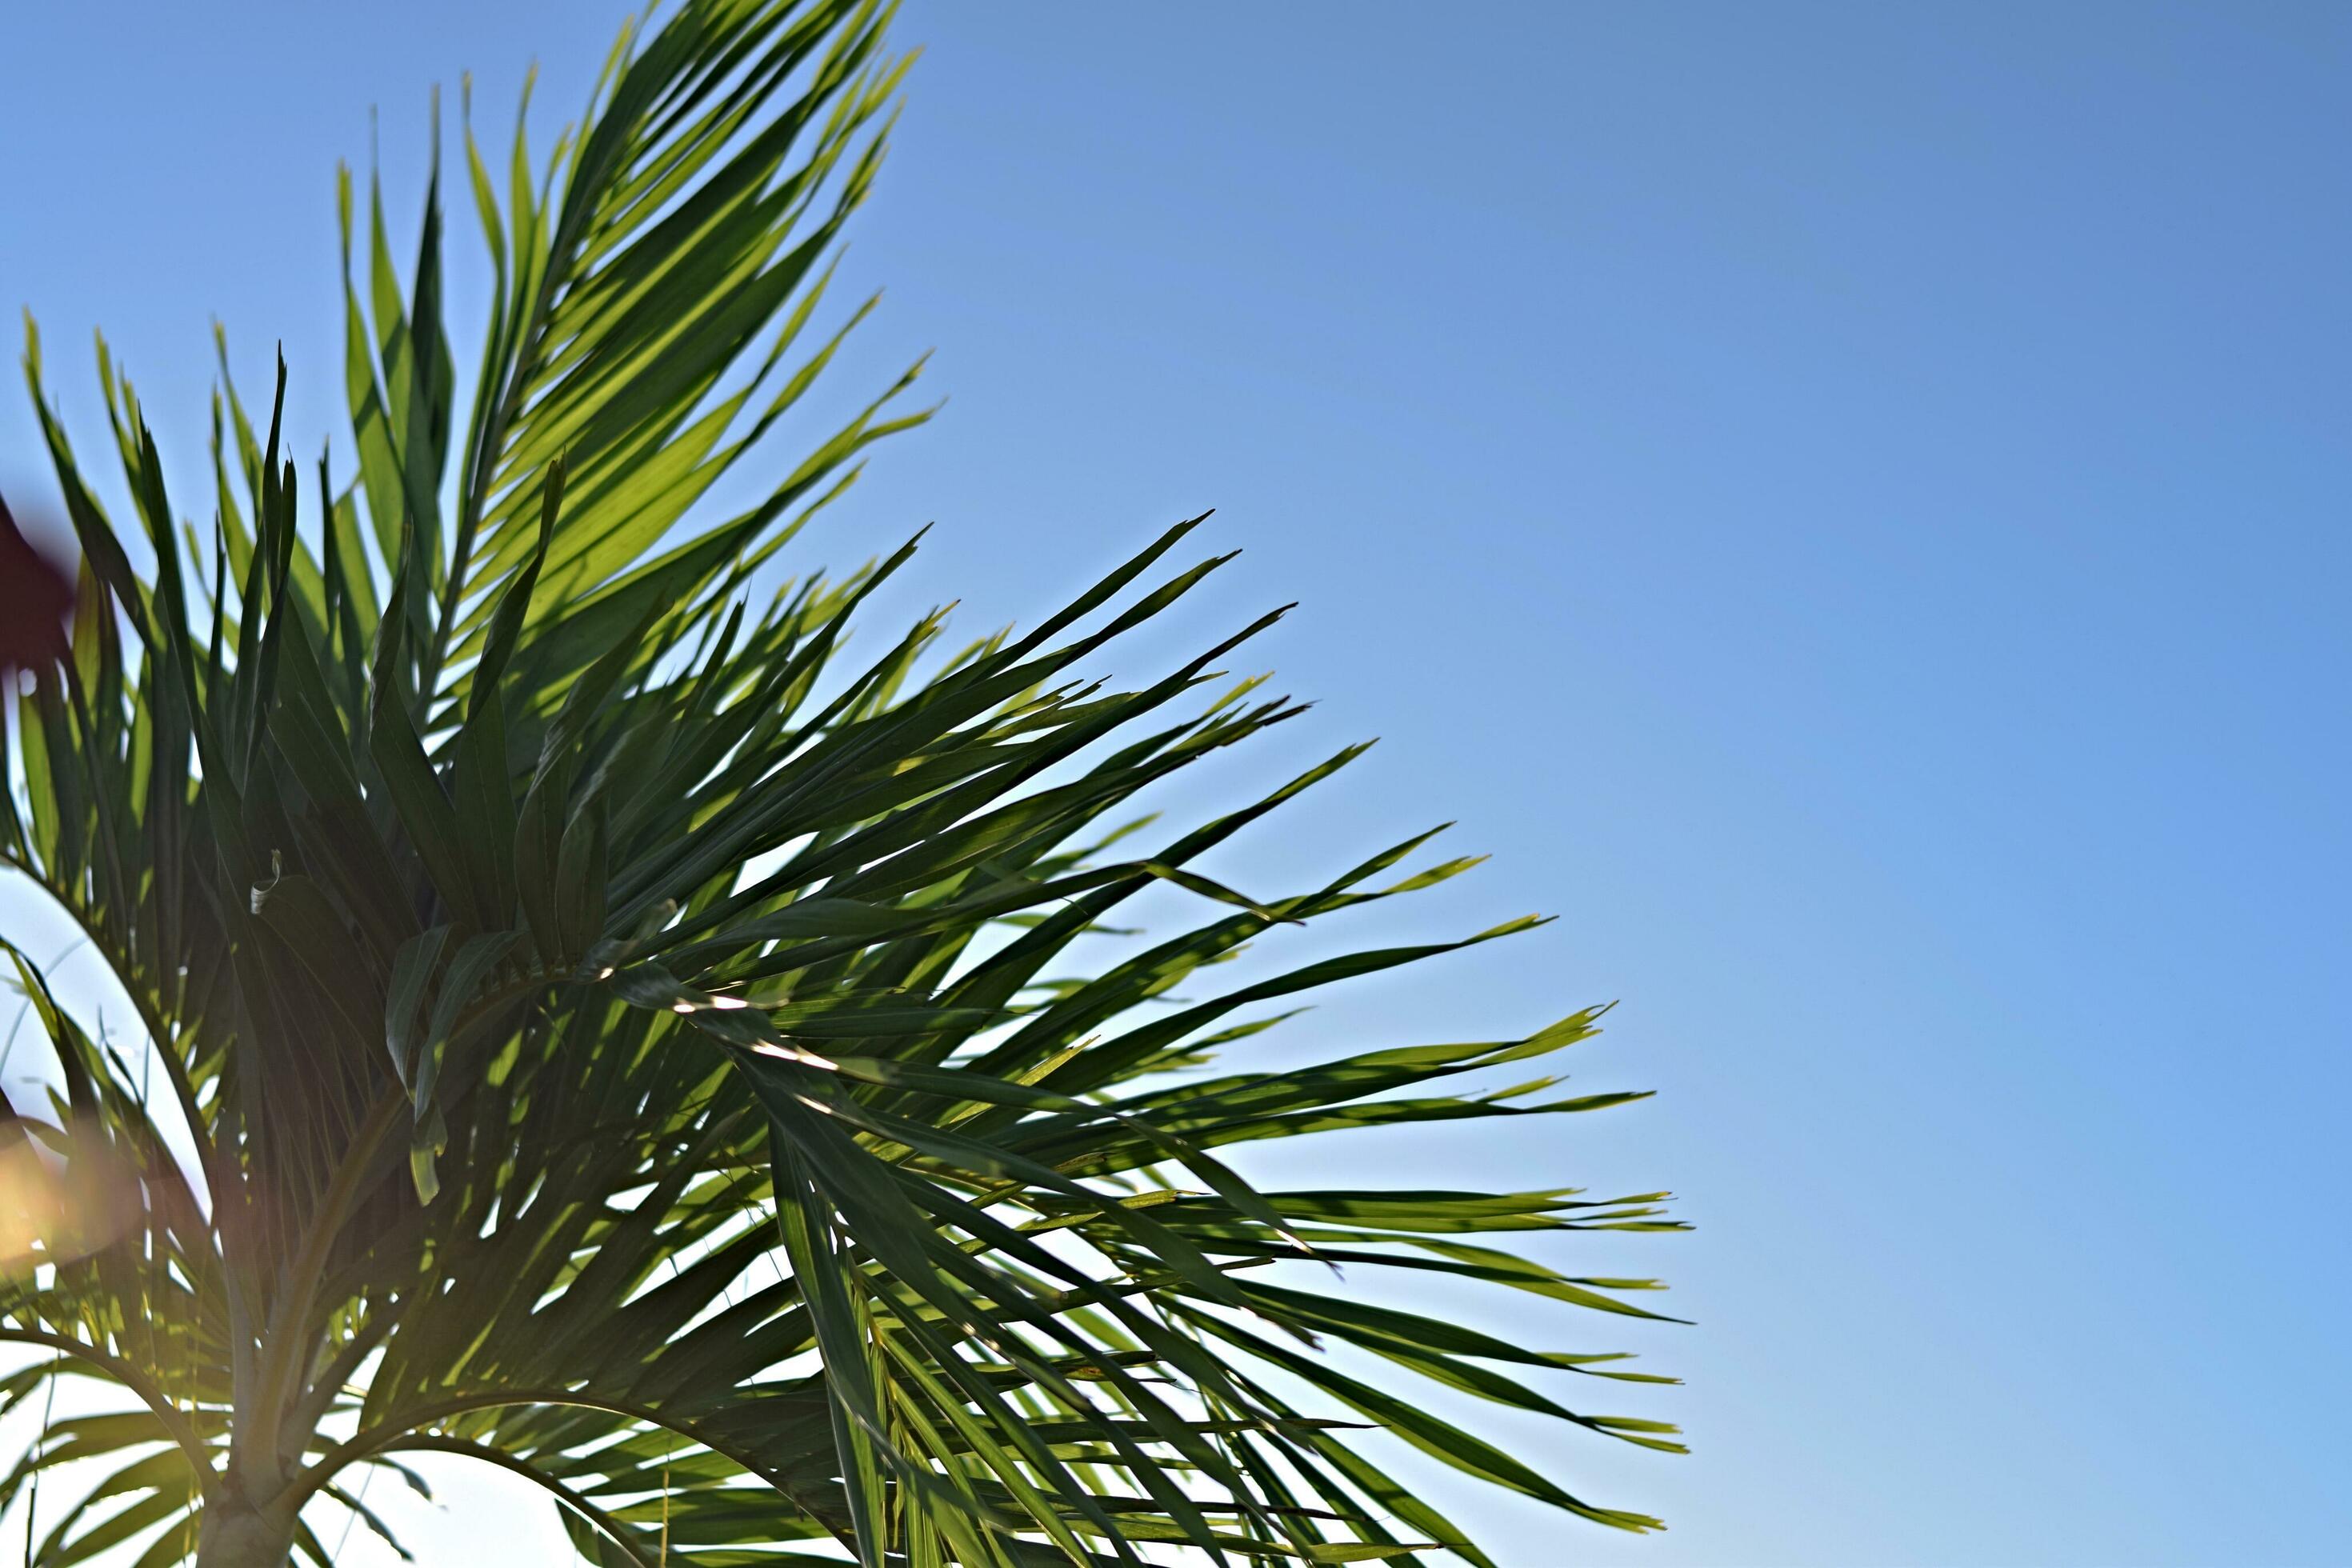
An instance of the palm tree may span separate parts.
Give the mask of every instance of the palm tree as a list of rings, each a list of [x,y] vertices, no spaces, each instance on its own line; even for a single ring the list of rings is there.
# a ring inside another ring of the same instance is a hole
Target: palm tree
[[[349,179],[342,189],[353,478],[289,455],[282,363],[263,435],[221,365],[209,529],[182,523],[132,387],[99,354],[132,528],[116,522],[53,411],[29,332],[27,374],[82,560],[68,649],[32,672],[9,729],[0,858],[72,917],[135,1004],[145,1039],[129,1057],[78,1023],[21,948],[8,952],[56,1060],[48,1106],[0,1105],[0,1341],[23,1349],[0,1403],[37,1409],[68,1376],[111,1389],[122,1408],[52,1417],[0,1486],[1,1507],[62,1464],[106,1474],[27,1547],[33,1561],[247,1565],[329,1559],[316,1529],[339,1508],[380,1531],[357,1483],[424,1454],[476,1458],[547,1490],[583,1557],[601,1563],[1026,1564],[1487,1560],[1460,1528],[1368,1458],[1360,1429],[1381,1429],[1466,1474],[1609,1526],[1648,1529],[1361,1373],[1364,1352],[1448,1388],[1659,1449],[1672,1426],[1573,1410],[1501,1368],[1653,1383],[1612,1355],[1552,1353],[1382,1303],[1381,1282],[1413,1269],[1639,1318],[1634,1280],[1572,1279],[1475,1238],[1487,1232],[1667,1229],[1650,1194],[1596,1202],[1566,1191],[1258,1191],[1223,1162],[1226,1145],[1302,1134],[1597,1109],[1635,1095],[1543,1100],[1549,1079],[1454,1094],[1440,1080],[1547,1056],[1594,1033],[1591,1011],[1516,1039],[1377,1048],[1289,1071],[1209,1065],[1297,994],[1527,929],[1324,959],[1199,1000],[1171,994],[1266,931],[1441,882],[1472,861],[1405,869],[1418,837],[1302,893],[1234,890],[1194,868],[1201,857],[1349,762],[1352,747],[1258,799],[1173,837],[1122,813],[1143,788],[1299,710],[1214,671],[1269,616],[1133,690],[1087,681],[1097,651],[1170,607],[1221,563],[1158,574],[1193,524],[1176,526],[1042,626],[947,650],[933,614],[866,663],[842,655],[852,614],[914,551],[839,578],[768,571],[803,521],[850,485],[866,444],[925,417],[894,411],[914,372],[791,466],[769,441],[842,339],[808,345],[837,234],[874,178],[901,70],[872,0],[694,0],[617,46],[583,120],[541,168],[517,140],[502,180],[466,129],[464,163],[497,281],[480,371],[463,400],[443,321],[437,172],[404,287],[373,192],[362,259]],[[1197,927],[1113,950],[1106,922],[1153,888],[1202,910]],[[714,520],[697,500],[739,464],[773,482],[751,510]]]

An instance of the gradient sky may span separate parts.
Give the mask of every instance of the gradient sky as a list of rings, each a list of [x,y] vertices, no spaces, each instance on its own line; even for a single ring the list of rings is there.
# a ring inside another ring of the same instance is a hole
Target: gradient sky
[[[1511,1564],[2328,1564],[2352,1555],[2345,1294],[2347,912],[2347,286],[2352,262],[2352,11],[2298,5],[982,6],[913,0],[898,32],[929,49],[844,282],[889,292],[834,389],[845,400],[926,347],[948,405],[795,549],[844,564],[939,522],[885,620],[957,596],[968,625],[1029,619],[1171,520],[1215,505],[1207,544],[1248,550],[1187,631],[1203,643],[1244,612],[1303,599],[1259,657],[1318,709],[1201,787],[1200,806],[1356,737],[1385,743],[1224,868],[1275,888],[1441,818],[1491,866],[1349,936],[1458,933],[1535,908],[1557,924],[1328,1003],[1304,1026],[1332,1045],[1495,1037],[1613,996],[1623,1005],[1573,1066],[1580,1088],[1657,1088],[1641,1107],[1525,1131],[1363,1146],[1399,1179],[1674,1189],[1697,1233],[1575,1248],[1580,1272],[1662,1274],[1696,1328],[1643,1332],[1506,1304],[1488,1321],[1546,1345],[1633,1349],[1689,1384],[1619,1402],[1686,1425],[1696,1452],[1681,1460],[1499,1422],[1578,1490],[1666,1516],[1671,1533],[1636,1541],[1451,1489]],[[427,86],[473,68],[484,127],[502,133],[522,64],[539,58],[546,121],[580,100],[622,10],[612,4],[138,4],[10,8],[0,49],[0,295],[37,313],[69,415],[91,443],[104,431],[84,345],[102,322],[181,470],[200,464],[214,314],[253,388],[282,338],[305,444],[331,426],[341,380],[331,169],[365,159],[377,104],[388,196],[405,233],[420,190]],[[473,1482],[491,1516],[408,1510],[425,1562],[562,1563],[545,1503]],[[23,399],[0,396],[0,486],[36,495]],[[459,216],[456,321],[478,321],[486,274]]]

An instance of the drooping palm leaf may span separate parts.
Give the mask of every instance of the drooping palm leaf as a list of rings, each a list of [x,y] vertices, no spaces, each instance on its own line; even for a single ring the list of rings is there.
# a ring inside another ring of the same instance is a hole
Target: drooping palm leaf
[[[1675,1448],[1663,1423],[1591,1414],[1534,1384],[1554,1374],[1654,1382],[1608,1355],[1541,1352],[1391,1305],[1381,1285],[1417,1271],[1638,1318],[1637,1280],[1570,1279],[1476,1238],[1486,1232],[1671,1229],[1650,1195],[1258,1190],[1226,1163],[1234,1145],[1342,1130],[1601,1109],[1634,1095],[1544,1099],[1551,1079],[1466,1092],[1448,1080],[1549,1056],[1594,1032],[1590,1012],[1516,1040],[1359,1049],[1310,1068],[1251,1071],[1251,1051],[1295,995],[1527,928],[1326,959],[1186,1003],[1172,994],[1266,934],[1450,879],[1472,861],[1411,867],[1425,835],[1301,892],[1225,887],[1196,864],[1352,760],[1353,747],[1253,803],[1173,837],[1130,819],[1143,790],[1299,710],[1217,670],[1270,615],[1145,686],[1092,683],[1102,648],[1170,609],[1221,562],[1167,571],[1184,523],[1037,628],[945,653],[936,615],[861,665],[842,657],[853,614],[910,556],[763,590],[799,521],[845,488],[907,381],[790,463],[769,453],[839,333],[809,349],[835,236],[872,180],[898,73],[877,5],[702,0],[622,40],[583,121],[541,170],[517,138],[503,192],[467,128],[464,158],[497,282],[480,374],[461,392],[442,311],[438,174],[404,285],[373,186],[364,235],[346,181],[347,365],[356,476],[292,460],[278,388],[260,422],[223,373],[208,528],[182,520],[130,384],[100,363],[143,569],[47,404],[37,338],[26,363],[84,567],[68,657],[45,667],[11,717],[0,856],[78,921],[133,1000],[166,1079],[152,1096],[10,950],[58,1066],[53,1107],[0,1106],[0,1156],[81,1197],[32,1215],[0,1292],[0,1337],[37,1356],[0,1387],[13,1406],[70,1373],[117,1385],[127,1409],[55,1420],[0,1488],[0,1507],[62,1464],[114,1466],[35,1548],[44,1564],[135,1547],[143,1564],[324,1560],[309,1513],[367,1510],[353,1473],[433,1453],[497,1465],[549,1492],[584,1556],[601,1563],[1139,1563],[1181,1549],[1207,1563],[1486,1560],[1464,1531],[1368,1458],[1357,1434],[1379,1427],[1467,1474],[1607,1525],[1650,1528],[1360,1374],[1334,1343],[1458,1392],[1647,1447]],[[1197,900],[1204,921],[1071,978],[1126,903],[1154,889]],[[761,503],[712,521],[695,504],[736,464],[772,477]]]

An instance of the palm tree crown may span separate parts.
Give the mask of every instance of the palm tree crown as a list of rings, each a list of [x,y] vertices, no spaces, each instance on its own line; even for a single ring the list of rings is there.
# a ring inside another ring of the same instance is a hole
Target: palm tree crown
[[[0,1104],[0,1337],[26,1357],[0,1384],[0,1410],[47,1399],[68,1376],[111,1386],[121,1407],[52,1419],[0,1486],[6,1508],[59,1466],[97,1461],[105,1476],[34,1542],[37,1563],[327,1561],[316,1526],[340,1509],[379,1530],[355,1483],[419,1453],[472,1457],[544,1488],[585,1558],[606,1564],[857,1562],[866,1566],[1487,1560],[1467,1533],[1368,1458],[1360,1428],[1381,1428],[1466,1474],[1607,1525],[1652,1527],[1423,1409],[1411,1388],[1349,1372],[1365,1352],[1451,1389],[1661,1449],[1672,1426],[1572,1410],[1503,1367],[1650,1383],[1614,1355],[1544,1352],[1381,1302],[1381,1281],[1414,1269],[1633,1317],[1640,1280],[1571,1279],[1479,1238],[1486,1232],[1673,1229],[1646,1194],[1258,1190],[1223,1162],[1227,1145],[1342,1130],[1597,1109],[1637,1096],[1544,1097],[1552,1079],[1449,1094],[1444,1079],[1549,1056],[1595,1031],[1591,1011],[1516,1039],[1372,1048],[1293,1070],[1213,1067],[1304,992],[1528,928],[1328,958],[1198,1000],[1175,995],[1265,931],[1438,883],[1473,862],[1413,863],[1424,834],[1300,893],[1234,889],[1196,869],[1203,855],[1349,763],[1353,747],[1235,810],[1173,836],[1126,813],[1144,788],[1300,710],[1217,668],[1270,615],[1133,689],[1088,680],[1097,651],[1171,606],[1221,562],[1167,568],[1180,524],[1044,624],[950,648],[933,614],[866,662],[842,653],[852,615],[915,548],[845,576],[777,576],[779,547],[855,479],[863,447],[926,416],[896,409],[915,372],[791,464],[772,442],[848,328],[812,340],[838,233],[873,180],[901,71],[871,0],[691,0],[616,47],[582,122],[537,164],[520,133],[502,175],[465,132],[463,166],[496,279],[480,370],[463,396],[443,321],[439,176],[404,284],[373,189],[363,224],[342,186],[352,475],[293,460],[278,389],[258,422],[221,368],[208,528],[183,523],[135,395],[100,353],[121,485],[93,479],[50,407],[37,336],[26,365],[82,563],[67,649],[37,662],[5,727],[0,858],[76,921],[135,1004],[158,1081],[76,1021],[22,950],[8,952],[56,1061],[50,1104]],[[1095,960],[1122,903],[1153,888],[1180,891],[1204,923]],[[734,516],[697,503],[739,464],[770,488]]]

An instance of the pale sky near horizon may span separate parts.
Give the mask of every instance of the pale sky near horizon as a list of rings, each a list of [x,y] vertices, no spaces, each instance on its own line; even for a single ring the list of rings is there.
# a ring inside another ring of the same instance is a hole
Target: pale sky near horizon
[[[1328,1003],[1302,1026],[1344,1047],[1518,1033],[1589,1002],[1622,999],[1607,1035],[1573,1053],[1579,1089],[1656,1088],[1640,1106],[1522,1131],[1418,1137],[1370,1151],[1400,1181],[1672,1190],[1696,1232],[1564,1251],[1588,1273],[1661,1275],[1685,1330],[1492,1303],[1491,1325],[1559,1349],[1631,1349],[1687,1385],[1619,1397],[1623,1412],[1682,1421],[1696,1452],[1674,1459],[1509,1419],[1493,1425],[1583,1493],[1666,1517],[1666,1535],[1630,1539],[1453,1488],[1507,1566],[2324,1565],[2352,1561],[2343,1299],[2347,1004],[2347,319],[2352,304],[2352,10],[2292,4],[998,7],[910,0],[897,36],[927,50],[841,287],[888,291],[832,386],[844,401],[925,348],[942,416],[878,453],[867,481],[793,549],[845,565],[938,523],[875,629],[958,597],[968,626],[1034,619],[1173,519],[1216,506],[1202,551],[1245,547],[1187,634],[1300,598],[1257,658],[1318,709],[1178,801],[1196,811],[1365,735],[1382,746],[1230,865],[1276,887],[1444,818],[1487,868],[1350,936],[1456,935],[1537,908],[1556,924]],[[406,235],[420,195],[427,88],[474,70],[478,120],[499,144],[525,61],[540,61],[541,132],[583,98],[622,5],[192,6],[127,3],[0,10],[0,302],[40,318],[55,389],[91,447],[105,429],[85,344],[101,324],[181,470],[201,464],[215,314],[250,391],[282,339],[305,450],[331,427],[341,382],[332,167],[365,162],[376,105],[388,205]],[[483,1510],[404,1509],[424,1563],[565,1563],[545,1502],[477,1480],[450,1494]],[[0,490],[43,496],[23,396],[0,392]],[[462,207],[450,243],[461,363],[488,276]],[[392,1561],[357,1536],[343,1564]]]

